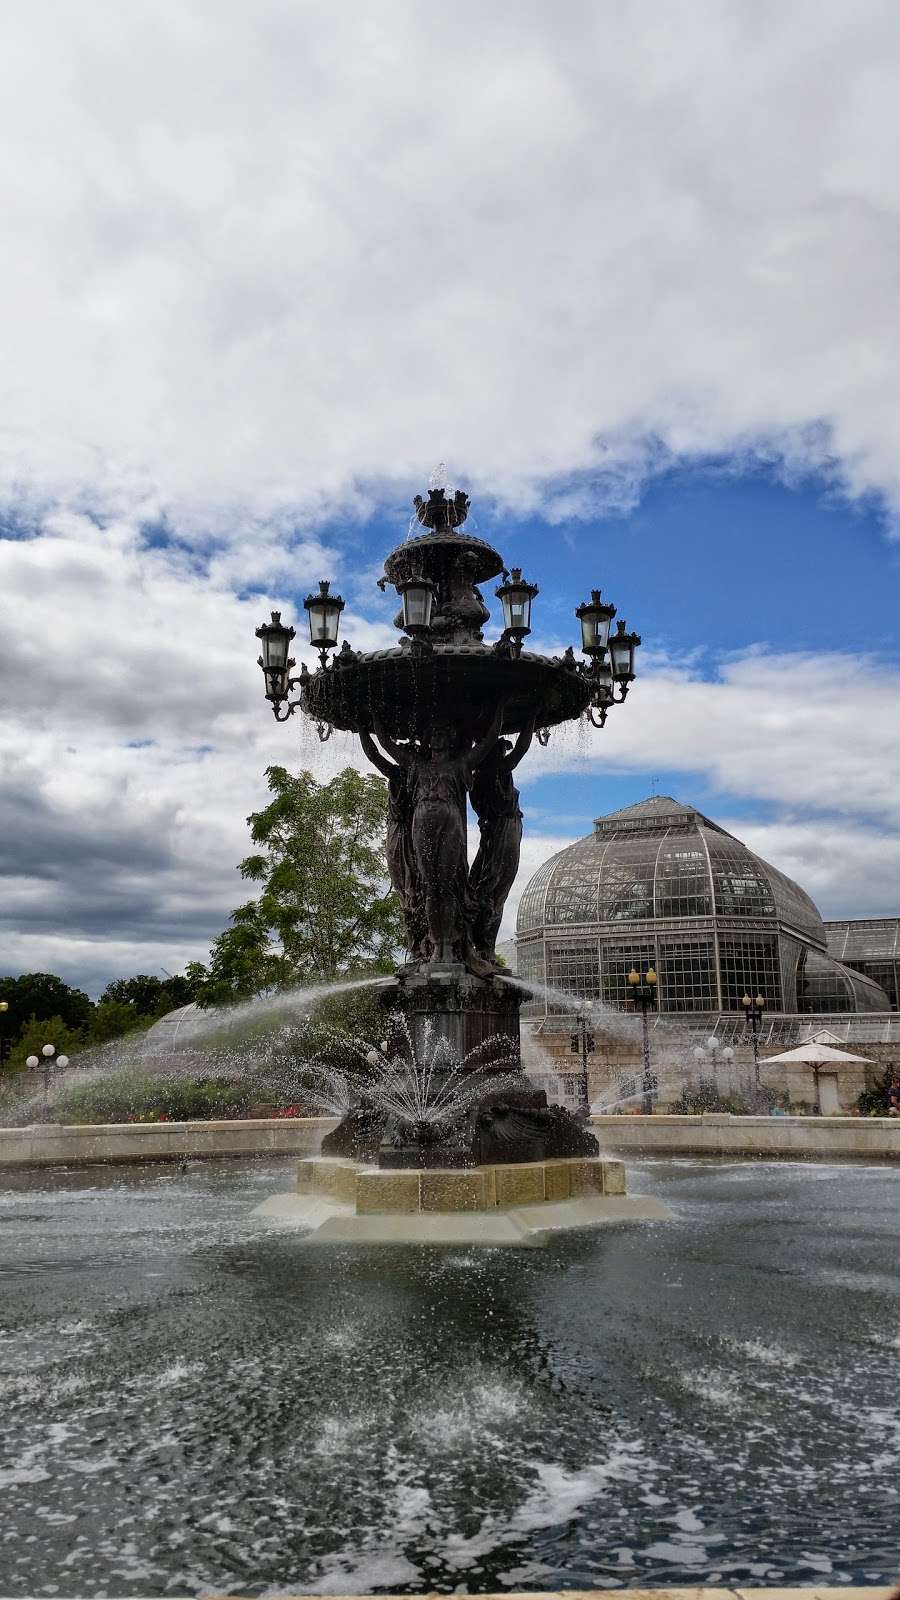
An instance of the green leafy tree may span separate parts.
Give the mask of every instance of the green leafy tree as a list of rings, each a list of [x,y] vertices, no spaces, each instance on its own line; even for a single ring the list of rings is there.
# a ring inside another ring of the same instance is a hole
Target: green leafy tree
[[[215,940],[205,978],[197,990],[197,1003],[202,1007],[229,1003],[265,994],[289,984],[292,979],[292,970],[284,958],[274,950],[259,905],[255,902],[249,902],[232,913],[232,925]]]
[[[6,1036],[15,1042],[32,1018],[61,1020],[66,1028],[79,1031],[87,1025],[92,1011],[92,1002],[87,994],[70,986],[54,975],[46,973],[32,973],[14,977],[0,978],[0,997],[8,1002],[9,1009],[5,1021]]]
[[[142,1018],[154,1018],[192,1002],[206,976],[205,968],[199,963],[189,963],[184,975],[169,975],[162,979],[155,975],[143,974],[112,981],[102,993],[100,1003],[128,1004]]]
[[[139,1029],[143,1030],[150,1019],[138,1012],[134,1006],[126,1002],[102,998],[92,1012],[87,1036],[90,1044],[104,1043]]]
[[[267,768],[268,785],[273,797],[268,806],[248,818],[253,842],[263,848],[240,863],[241,876],[261,885],[258,905],[261,922],[273,938],[296,977],[329,980],[360,969],[387,970],[404,942],[400,906],[386,878],[384,849],[387,815],[387,790],[383,779],[347,768],[328,783],[320,785],[309,771],[292,777],[283,766]]]

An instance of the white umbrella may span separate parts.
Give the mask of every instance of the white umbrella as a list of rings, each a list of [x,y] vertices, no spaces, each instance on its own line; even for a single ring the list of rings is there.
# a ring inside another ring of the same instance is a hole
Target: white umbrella
[[[811,1066],[813,1070],[817,1105],[821,1114],[822,1109],[819,1074],[821,1068],[833,1065],[871,1064],[871,1059],[838,1049],[813,1039],[778,1055],[763,1058],[760,1063],[761,1068],[776,1064],[795,1067]]]
[[[830,1063],[843,1064],[871,1064],[871,1058],[867,1058],[814,1041],[809,1041],[781,1054],[766,1057],[761,1060],[761,1065],[777,1064],[822,1066]]]

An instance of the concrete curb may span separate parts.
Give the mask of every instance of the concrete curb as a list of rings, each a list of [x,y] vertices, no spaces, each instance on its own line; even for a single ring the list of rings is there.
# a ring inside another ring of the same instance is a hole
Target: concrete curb
[[[262,1156],[267,1154],[308,1155],[318,1151],[323,1135],[337,1124],[334,1118],[294,1118],[288,1119],[238,1120],[93,1125],[34,1125],[29,1127],[0,1129],[0,1168],[20,1169],[105,1163],[132,1163]]]
[[[123,1162],[142,1162],[255,1157],[269,1154],[308,1155],[318,1152],[323,1135],[336,1125],[336,1118],[311,1118],[88,1125],[43,1124],[14,1128],[0,1128],[0,1168],[25,1168]],[[696,1116],[593,1116],[591,1121],[604,1155],[697,1155],[824,1160],[853,1159],[900,1161],[900,1118],[736,1117],[720,1114]]]
[[[604,1153],[653,1155],[702,1155],[823,1160],[854,1158],[900,1161],[900,1119],[835,1117],[741,1116],[718,1113],[692,1116],[666,1115],[640,1116],[593,1115],[590,1122]]]

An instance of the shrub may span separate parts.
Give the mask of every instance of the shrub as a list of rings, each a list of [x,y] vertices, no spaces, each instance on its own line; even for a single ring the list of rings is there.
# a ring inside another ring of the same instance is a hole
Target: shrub
[[[696,1085],[685,1087],[680,1098],[673,1108],[673,1113],[681,1115],[695,1115],[707,1113],[729,1113],[733,1115],[746,1115],[750,1111],[747,1102],[737,1095],[723,1095],[719,1093],[714,1083],[703,1081]]]
[[[888,1113],[888,1090],[896,1069],[891,1067],[886,1070],[880,1083],[869,1089],[863,1091],[857,1098],[857,1106],[861,1115],[886,1117]]]
[[[219,1119],[240,1114],[256,1092],[246,1085],[220,1078],[200,1080],[163,1078],[125,1073],[105,1073],[87,1083],[66,1088],[53,1103],[49,1114],[54,1122],[86,1124],[132,1120],[162,1120],[177,1121]]]

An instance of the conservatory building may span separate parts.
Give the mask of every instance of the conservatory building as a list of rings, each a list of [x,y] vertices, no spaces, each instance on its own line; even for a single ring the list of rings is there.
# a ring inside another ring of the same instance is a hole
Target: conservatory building
[[[654,796],[596,820],[593,833],[556,854],[535,873],[522,896],[518,911],[516,965],[521,978],[622,1009],[628,1005],[628,972],[656,970],[659,1015],[689,1021],[692,1013],[742,1014],[742,996],[762,994],[768,1015],[888,1013],[892,1002],[874,977],[830,954],[825,925],[812,899],[800,886],[698,810],[666,796]],[[551,994],[526,1008],[532,1017],[557,1011]]]

